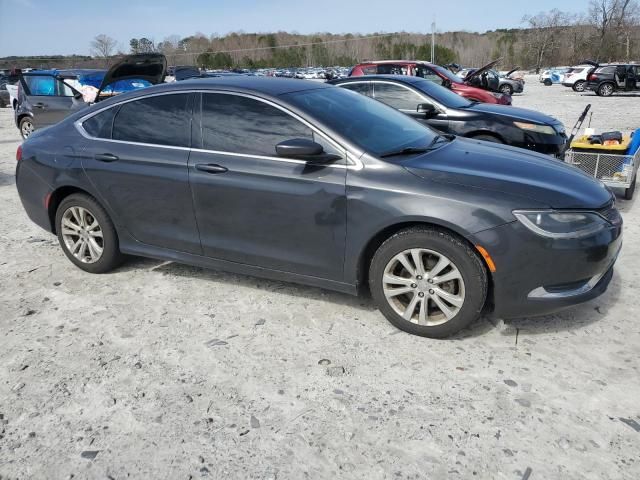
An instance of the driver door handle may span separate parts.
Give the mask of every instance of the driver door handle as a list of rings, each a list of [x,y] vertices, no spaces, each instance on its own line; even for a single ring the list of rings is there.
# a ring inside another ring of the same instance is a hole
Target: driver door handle
[[[217,164],[196,164],[196,169],[207,173],[214,174],[219,174],[227,172],[229,170],[225,167]]]
[[[116,161],[120,158],[110,153],[106,153],[102,154],[98,154],[94,155],[94,158],[99,161],[106,162],[112,162]]]
[[[34,107],[37,108],[43,109],[46,108],[46,104],[45,104],[41,102],[34,104]]]

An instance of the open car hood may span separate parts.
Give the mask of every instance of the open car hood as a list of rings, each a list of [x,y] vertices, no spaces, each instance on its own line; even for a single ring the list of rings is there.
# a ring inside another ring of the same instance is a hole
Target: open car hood
[[[518,66],[516,67],[507,73],[506,73],[505,77],[509,78],[514,72],[518,71],[520,67]]]
[[[100,86],[98,94],[110,85],[121,80],[145,80],[153,85],[161,83],[166,75],[167,65],[166,57],[162,54],[158,53],[146,53],[140,54],[129,55],[125,57],[109,69],[105,75]]]
[[[464,80],[465,83],[469,83],[469,81],[476,77],[478,77],[483,73],[491,69],[498,63],[503,59],[500,58],[482,67],[481,67],[467,75]]]

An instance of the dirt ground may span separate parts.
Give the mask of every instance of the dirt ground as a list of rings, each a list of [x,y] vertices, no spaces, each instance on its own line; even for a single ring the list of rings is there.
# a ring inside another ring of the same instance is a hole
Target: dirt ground
[[[55,238],[30,222],[22,208],[14,182],[15,152],[20,140],[9,109],[2,109],[0,117],[0,479],[240,478],[245,479],[404,478],[575,479],[640,479],[640,325],[638,285],[640,278],[640,205],[619,199],[625,223],[625,242],[610,289],[603,297],[553,316],[505,322],[482,320],[456,338],[440,342],[398,332],[375,310],[370,300],[306,287],[149,260],[131,259],[115,273],[98,276],[82,273],[65,258]],[[559,117],[570,129],[585,104],[592,102],[594,128],[632,130],[640,125],[640,97],[598,98],[559,86],[543,87],[532,76],[514,105],[538,109]]]

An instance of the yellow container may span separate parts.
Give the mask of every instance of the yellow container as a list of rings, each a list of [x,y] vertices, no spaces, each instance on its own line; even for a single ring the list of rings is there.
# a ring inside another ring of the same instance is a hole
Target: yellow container
[[[586,150],[594,153],[613,154],[625,154],[631,142],[631,137],[628,135],[624,135],[623,138],[622,143],[614,145],[591,144],[588,140],[589,136],[583,135],[575,138],[571,145],[571,149],[578,150]]]

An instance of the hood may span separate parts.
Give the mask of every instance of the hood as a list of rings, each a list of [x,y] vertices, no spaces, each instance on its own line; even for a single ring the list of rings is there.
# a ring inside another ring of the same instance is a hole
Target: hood
[[[506,73],[505,77],[510,77],[510,75],[517,71],[520,67],[518,66],[516,67],[508,72],[509,73]]]
[[[574,167],[548,156],[517,148],[485,142],[459,138],[433,152],[415,157],[403,162],[403,166],[416,175],[431,181],[465,185],[523,198],[522,205],[514,205],[514,208],[529,208],[542,205],[546,208],[569,209],[599,209],[611,201],[612,196],[603,184]]]
[[[469,73],[465,78],[465,83],[487,71],[491,69],[503,59],[498,59],[494,61]]]
[[[500,115],[512,118],[513,120],[531,122],[544,125],[557,125],[562,123],[560,121],[548,115],[532,110],[505,105],[501,105],[482,103],[476,103],[465,109],[467,110]]]
[[[166,58],[163,54],[157,53],[147,53],[141,54],[129,55],[125,57],[109,69],[105,75],[99,88],[99,93],[111,84],[123,80],[133,79],[146,81],[154,85],[163,82],[167,69],[167,63]]]

